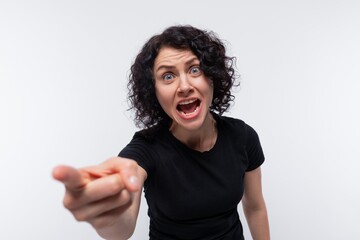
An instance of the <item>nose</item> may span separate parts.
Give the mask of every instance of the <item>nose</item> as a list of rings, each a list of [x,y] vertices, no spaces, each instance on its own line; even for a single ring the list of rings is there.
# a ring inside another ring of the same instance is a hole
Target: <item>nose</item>
[[[183,95],[187,95],[194,90],[193,89],[193,88],[189,80],[188,76],[184,75],[183,75],[178,79],[180,79],[179,82],[178,93],[185,94]]]

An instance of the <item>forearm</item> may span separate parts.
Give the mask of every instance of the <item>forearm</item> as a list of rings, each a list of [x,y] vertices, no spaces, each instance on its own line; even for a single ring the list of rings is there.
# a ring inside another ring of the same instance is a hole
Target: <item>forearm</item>
[[[269,240],[270,238],[270,234],[268,218],[267,212],[265,204],[260,208],[254,209],[247,207],[243,205],[244,212],[246,217],[247,221],[253,240]]]

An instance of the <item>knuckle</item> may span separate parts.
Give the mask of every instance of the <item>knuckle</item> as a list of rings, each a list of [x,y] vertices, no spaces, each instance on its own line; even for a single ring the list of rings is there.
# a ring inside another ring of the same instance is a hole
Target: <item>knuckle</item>
[[[117,175],[119,174],[115,174],[109,178],[108,185],[107,187],[110,192],[114,193],[118,192],[122,189],[122,185],[123,185],[121,180],[119,176]]]
[[[75,200],[71,197],[67,195],[67,196],[64,197],[63,201],[63,205],[66,209],[71,210],[75,208],[76,206],[77,205]]]
[[[137,165],[136,161],[132,160],[128,160],[124,163],[124,167],[128,169],[136,169]]]
[[[99,229],[100,229],[107,226],[108,224],[109,226],[109,222],[104,218],[106,217],[96,217],[98,218],[94,218],[90,221],[88,222],[94,227],[92,228]]]
[[[118,202],[119,206],[122,206],[128,204],[131,200],[131,196],[129,192],[130,191],[124,190],[119,194]]]
[[[73,211],[72,213],[74,217],[77,221],[85,221],[87,220],[87,216],[84,212],[80,211]]]
[[[111,164],[111,163],[116,161],[117,159],[117,157],[111,157],[107,159],[103,162],[106,163],[107,163]]]

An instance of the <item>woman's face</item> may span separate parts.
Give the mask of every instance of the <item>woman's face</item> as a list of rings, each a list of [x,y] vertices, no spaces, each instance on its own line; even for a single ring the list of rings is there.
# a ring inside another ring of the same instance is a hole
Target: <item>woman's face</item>
[[[172,127],[189,130],[198,130],[203,124],[205,119],[209,117],[209,108],[211,104],[213,96],[213,85],[211,80],[206,77],[200,68],[200,60],[189,50],[181,50],[168,47],[163,47],[156,58],[154,64],[153,71],[155,82],[155,89],[157,98],[162,108],[173,121]]]

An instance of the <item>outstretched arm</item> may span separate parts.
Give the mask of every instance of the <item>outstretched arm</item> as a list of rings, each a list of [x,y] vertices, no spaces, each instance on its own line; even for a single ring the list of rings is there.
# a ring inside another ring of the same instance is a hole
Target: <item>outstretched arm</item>
[[[76,220],[89,222],[101,236],[106,239],[128,239],[132,235],[135,228],[137,218],[140,204],[142,186],[147,176],[146,172],[133,160],[116,157],[108,160],[98,165],[79,169],[77,169],[67,166],[59,166],[53,169],[53,177],[64,184],[66,190],[63,201],[64,205],[74,216]]]
[[[262,192],[261,177],[261,168],[259,167],[256,169],[245,173],[244,184],[244,195],[242,200],[243,208],[253,240],[270,240],[270,233],[267,212],[266,205],[263,196]]]

